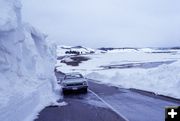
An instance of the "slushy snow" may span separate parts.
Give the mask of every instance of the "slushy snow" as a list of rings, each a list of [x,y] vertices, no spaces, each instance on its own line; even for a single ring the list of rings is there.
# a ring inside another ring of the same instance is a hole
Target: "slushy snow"
[[[58,88],[56,84],[53,70],[55,62],[55,51],[52,50],[50,46],[47,46],[46,41],[46,36],[37,30],[29,24],[23,24],[21,21],[21,5],[20,0],[0,0],[0,81],[0,121],[32,121],[36,116],[38,112],[46,106],[56,103],[56,101],[60,96],[54,92],[58,92]]]

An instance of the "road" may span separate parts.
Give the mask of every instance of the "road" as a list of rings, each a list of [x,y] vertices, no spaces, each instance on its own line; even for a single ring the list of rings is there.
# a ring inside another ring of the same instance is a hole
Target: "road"
[[[164,121],[165,113],[164,108],[167,106],[171,106],[180,105],[180,101],[178,100],[172,99],[167,97],[155,95],[152,93],[142,91],[133,89],[128,89],[118,88],[107,86],[106,87],[107,93],[106,91],[102,91],[104,87],[101,85],[97,85],[99,84],[95,85],[92,85],[94,86],[90,89],[92,90],[104,100],[113,107],[130,121]]]
[[[133,89],[129,89],[119,88],[102,84],[97,83],[97,81],[91,80],[89,80],[89,89],[90,89],[87,94],[75,93],[71,93],[67,95],[65,95],[63,99],[60,101],[64,101],[68,103],[66,106],[58,107],[48,107],[41,111],[38,117],[35,121],[123,121],[127,120],[132,121],[164,121],[165,114],[164,111],[165,106],[173,106],[180,105],[180,100],[177,100],[162,96],[155,95],[152,93],[147,92]]]

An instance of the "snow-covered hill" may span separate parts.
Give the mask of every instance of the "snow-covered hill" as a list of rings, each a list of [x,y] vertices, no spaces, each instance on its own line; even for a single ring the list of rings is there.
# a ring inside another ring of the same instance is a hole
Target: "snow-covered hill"
[[[41,33],[29,24],[22,24],[21,19],[21,5],[20,0],[0,0],[0,121],[22,121],[26,120],[30,121],[34,118],[33,115],[36,115],[37,111],[50,104],[56,101],[57,96],[54,92],[55,85],[55,79],[53,75],[53,71],[55,59],[54,52],[46,43],[46,39],[45,35]]]
[[[81,46],[69,46],[59,45],[57,48],[57,56],[72,55],[76,55],[87,54],[91,54],[95,52],[95,50],[93,49]]]

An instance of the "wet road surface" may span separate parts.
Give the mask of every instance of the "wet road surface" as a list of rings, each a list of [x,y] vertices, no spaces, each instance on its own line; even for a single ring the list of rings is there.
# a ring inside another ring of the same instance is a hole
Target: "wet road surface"
[[[109,104],[113,107],[130,121],[164,121],[165,113],[165,107],[168,106],[175,106],[180,105],[180,100],[177,100],[162,96],[155,95],[152,93],[147,92],[139,90],[133,89],[129,89],[110,87],[109,85],[109,89],[108,92],[109,93],[103,92],[100,90],[104,87],[101,85],[95,85],[97,86],[93,86],[93,88],[94,92],[102,98]]]
[[[164,121],[164,114],[165,106],[175,106],[180,105],[180,101],[178,100],[173,99],[161,96],[155,95],[152,93],[147,92],[139,90],[132,89],[128,89],[120,88],[109,86],[103,84],[93,83],[96,81],[92,80],[89,80],[89,86],[90,92],[89,90],[87,94],[75,93],[71,93],[67,95],[65,95],[63,100],[60,101],[64,101],[68,103],[66,106],[58,107],[48,107],[41,111],[38,118],[34,121],[124,121],[124,117],[130,121]],[[108,105],[106,105],[103,101],[105,101]],[[108,107],[108,106],[109,105],[112,107],[112,108]],[[100,96],[102,100],[99,99]],[[96,95],[92,94],[95,93]]]

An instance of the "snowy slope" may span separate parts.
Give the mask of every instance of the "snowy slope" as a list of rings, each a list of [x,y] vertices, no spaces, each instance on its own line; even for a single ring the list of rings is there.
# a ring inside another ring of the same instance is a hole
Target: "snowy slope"
[[[92,79],[101,81],[101,83],[105,83],[126,88],[133,88],[140,89],[153,92],[160,94],[178,98],[180,99],[180,87],[179,89],[180,83],[180,57],[179,50],[176,50],[176,53],[172,52],[173,53],[166,53],[150,53],[157,51],[153,49],[139,49],[139,51],[133,50],[118,50],[117,49],[101,54],[103,53],[88,55],[83,55],[91,59],[78,64],[80,66],[70,66],[60,62],[58,59],[57,64],[59,70],[64,72],[68,72],[77,71],[83,73],[87,77]],[[130,67],[134,65],[136,67]],[[113,67],[118,67],[114,69]],[[111,68],[108,68],[109,65]]]
[[[0,0],[0,81],[0,121],[22,121],[26,120],[29,121],[36,117],[34,117],[43,107],[55,102],[58,97],[59,96],[54,93],[56,85],[55,80],[53,73],[54,64],[55,60],[53,55],[54,53],[46,43],[45,36],[37,30],[31,26],[27,24],[22,24],[21,19],[21,4],[19,0]]]

